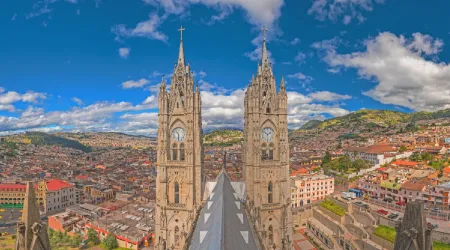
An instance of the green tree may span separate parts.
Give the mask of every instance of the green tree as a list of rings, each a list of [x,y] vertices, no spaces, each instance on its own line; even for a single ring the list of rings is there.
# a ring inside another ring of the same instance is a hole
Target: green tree
[[[96,245],[100,243],[100,238],[99,240],[97,232],[94,229],[90,228],[88,230],[88,241],[92,242],[95,246]]]
[[[111,234],[109,234],[105,239],[103,242],[103,245],[109,250],[111,250],[118,247],[118,243],[115,235]]]
[[[328,150],[325,154],[325,156],[324,156],[322,161],[322,165],[325,164],[326,164],[331,161],[331,155]]]
[[[69,242],[71,247],[79,247],[79,245],[80,245],[82,241],[82,237],[80,235],[76,235],[72,237],[71,238]]]
[[[399,150],[399,152],[403,153],[403,152],[407,151],[407,147],[404,145],[402,145]]]

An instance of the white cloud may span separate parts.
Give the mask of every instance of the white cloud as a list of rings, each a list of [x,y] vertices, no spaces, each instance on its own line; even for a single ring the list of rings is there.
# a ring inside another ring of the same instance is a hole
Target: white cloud
[[[157,102],[157,97],[154,95],[150,95],[152,96],[147,97],[146,100],[144,100],[142,104],[147,105],[152,105],[152,107],[157,107],[158,103]]]
[[[13,105],[9,104],[0,104],[0,111],[6,111],[13,112],[15,111],[15,107]]]
[[[123,47],[125,48],[119,48],[119,53],[120,57],[125,59],[126,57],[127,59],[130,53],[130,48]]]
[[[200,78],[205,78],[207,75],[207,73],[203,71],[201,71],[197,74],[199,74]]]
[[[136,88],[140,88],[148,84],[150,82],[146,79],[143,78],[137,81],[129,80],[122,83],[122,88],[125,89]]]
[[[75,102],[76,104],[80,106],[83,105],[84,105],[84,103],[81,99],[77,97],[73,97],[71,100]]]
[[[11,104],[19,101],[31,103],[36,103],[41,100],[46,99],[46,95],[47,94],[30,91],[24,94],[20,94],[20,93],[13,91],[4,92],[4,88],[0,88],[0,104]]]
[[[327,101],[327,102],[343,100],[351,99],[352,97],[348,95],[343,95],[327,91],[320,91],[318,92],[310,93],[309,96],[315,100],[318,101]]]
[[[311,7],[308,11],[308,15],[314,15],[316,19],[321,21],[330,20],[334,22],[341,20],[345,25],[349,24],[352,20],[356,19],[361,23],[365,21],[365,17],[363,16],[363,12],[372,12],[374,4],[379,4],[384,3],[385,0],[313,0],[313,3]]]
[[[298,73],[288,75],[287,77],[292,79],[296,79],[298,81],[303,84],[310,83],[314,78],[310,77],[312,76],[307,76],[300,72],[296,72]]]
[[[334,48],[328,49],[324,55],[324,59],[331,67],[336,68],[340,67],[357,69],[358,75],[362,78],[377,82],[375,87],[363,93],[368,96],[385,104],[391,104],[409,108],[415,110],[424,110],[429,111],[450,108],[450,66],[445,62],[438,62],[436,57],[443,45],[443,41],[416,32],[411,38],[407,38],[401,35],[397,36],[389,32],[379,33],[377,37],[369,39],[364,43],[365,51],[351,53],[349,54],[338,54]],[[427,59],[429,55],[433,55],[434,59]]]
[[[0,88],[0,93],[1,93],[5,92],[5,88],[1,87]]]
[[[281,8],[284,4],[284,0],[142,0],[145,2],[152,5],[163,8],[166,14],[173,14],[178,15],[187,13],[191,4],[201,4],[214,9],[220,13],[211,17],[211,21],[219,21],[224,19],[236,9],[241,9],[245,11],[247,15],[247,19],[251,24],[258,25],[267,25],[271,24],[277,20],[281,14]]]
[[[13,21],[15,21],[17,17],[17,13],[14,13],[14,14],[11,19]]]
[[[294,60],[299,64],[304,64],[306,59],[306,54],[302,52],[298,52],[298,53],[295,58]]]
[[[29,107],[22,113],[20,117],[14,117],[0,116],[0,131],[19,131],[45,127],[58,126],[65,127],[69,126],[74,131],[111,131],[113,127],[110,122],[114,122],[114,114],[121,112],[134,111],[138,111],[155,108],[153,104],[145,105],[133,105],[128,102],[120,102],[116,103],[110,102],[100,102],[84,107],[76,107],[66,111],[53,111],[45,113],[45,111],[41,108]]]
[[[295,45],[300,44],[301,40],[298,38],[294,38],[290,43],[291,45]]]
[[[143,37],[162,41],[167,43],[168,38],[165,34],[158,30],[163,21],[164,17],[161,18],[155,13],[149,15],[149,19],[138,23],[135,28],[128,28],[123,24],[119,24],[112,27],[111,30],[116,36],[116,40],[120,40],[123,37]]]

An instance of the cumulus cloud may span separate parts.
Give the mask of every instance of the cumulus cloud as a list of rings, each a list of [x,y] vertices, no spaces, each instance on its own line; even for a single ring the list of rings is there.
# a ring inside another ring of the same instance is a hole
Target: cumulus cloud
[[[442,40],[436,39],[430,36],[419,33],[415,33],[409,38],[403,36],[399,36],[385,31],[374,38],[369,39],[364,42],[365,50],[348,54],[338,54],[335,48],[327,48],[323,59],[333,68],[355,68],[361,78],[377,82],[375,87],[363,93],[368,96],[385,104],[392,104],[420,111],[424,110],[429,111],[450,108],[450,66],[445,62],[438,62],[436,58],[437,54],[441,51],[443,44]],[[427,58],[433,54],[433,59]]]
[[[258,25],[266,24],[267,25],[272,24],[281,14],[281,8],[284,4],[284,0],[142,0],[147,3],[162,8],[168,14],[174,14],[178,15],[186,13],[191,5],[196,4],[201,4],[214,9],[219,13],[211,17],[211,21],[219,21],[224,19],[236,9],[244,10],[246,14],[247,19],[251,24]]]
[[[298,52],[298,53],[294,59],[298,64],[304,64],[306,59],[306,54],[302,52]]]
[[[127,59],[130,53],[130,48],[123,47],[125,48],[119,48],[119,55],[120,57],[125,59],[126,57]]]
[[[37,92],[30,91],[24,94],[21,94],[17,92],[13,91],[4,92],[4,88],[0,88],[0,104],[6,104],[6,105],[21,101],[23,102],[32,103],[36,103],[42,100],[46,99],[46,94]]]
[[[116,40],[121,40],[124,36],[125,38],[130,37],[143,37],[151,39],[158,40],[165,42],[167,42],[168,38],[165,34],[158,30],[163,21],[164,17],[160,18],[157,13],[153,13],[149,15],[149,19],[138,23],[135,28],[127,28],[125,24],[120,24],[116,25],[111,28],[111,32],[116,35]]]
[[[309,15],[313,15],[317,19],[321,21],[330,20],[334,22],[340,21],[346,25],[350,23],[354,20],[359,20],[357,21],[361,23],[365,21],[365,17],[363,15],[364,12],[371,12],[375,4],[379,4],[384,3],[385,0],[313,0],[313,3],[308,12]]]
[[[310,93],[309,96],[315,100],[318,101],[325,101],[329,102],[343,100],[351,99],[352,97],[349,95],[343,95],[327,91],[320,91],[318,92]]]
[[[0,116],[0,131],[16,131],[27,130],[44,127],[59,126],[63,127],[68,126],[73,127],[73,131],[94,131],[111,129],[111,124],[116,113],[131,111],[138,111],[155,108],[154,104],[144,105],[133,105],[128,102],[100,102],[84,107],[75,107],[67,111],[57,111],[45,112],[44,109],[30,106],[22,113],[20,117],[16,117]]]
[[[149,80],[143,78],[137,81],[131,80],[126,81],[121,84],[123,89],[140,88],[148,84],[149,82]]]

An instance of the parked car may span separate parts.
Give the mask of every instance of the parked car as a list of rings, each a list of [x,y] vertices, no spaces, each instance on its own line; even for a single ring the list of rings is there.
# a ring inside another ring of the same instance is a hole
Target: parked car
[[[433,212],[440,213],[441,212],[440,208],[432,208],[431,211]]]
[[[427,206],[425,204],[424,209],[425,210],[429,210]]]
[[[361,206],[363,203],[361,201],[358,201],[354,202],[354,204]]]
[[[394,200],[391,198],[384,198],[383,201],[386,202],[390,203]]]
[[[395,213],[392,213],[392,214],[388,216],[388,218],[393,220],[397,218],[398,216],[399,218],[399,214]]]
[[[378,197],[376,196],[371,196],[372,199],[378,199]]]
[[[377,212],[384,215],[387,215],[389,212],[385,210],[381,209],[380,208]]]
[[[369,209],[369,205],[368,204],[364,204],[362,205],[365,209]]]
[[[406,203],[401,201],[399,201],[395,204],[402,206],[406,206]]]

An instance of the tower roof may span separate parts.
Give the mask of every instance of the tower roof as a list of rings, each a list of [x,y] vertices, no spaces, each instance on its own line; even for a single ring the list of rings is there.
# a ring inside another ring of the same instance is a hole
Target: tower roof
[[[184,50],[183,43],[183,35],[182,37],[183,31],[186,29],[181,26],[179,30],[180,32],[180,44],[178,60],[178,66],[184,66],[185,64]]]
[[[262,55],[262,65],[268,65],[268,55],[266,43],[266,32],[268,31],[265,26],[261,29],[263,32],[263,38]]]

